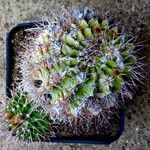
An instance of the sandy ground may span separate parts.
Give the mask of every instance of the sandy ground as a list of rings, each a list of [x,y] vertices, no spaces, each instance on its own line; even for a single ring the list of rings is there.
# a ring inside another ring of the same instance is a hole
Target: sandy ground
[[[5,43],[5,39],[8,31],[18,23],[31,21],[32,20],[38,20],[42,18],[50,13],[52,9],[59,9],[58,5],[64,5],[65,7],[77,4],[81,4],[84,6],[94,5],[99,8],[100,11],[109,11],[112,15],[117,16],[124,16],[124,19],[130,29],[137,33],[141,32],[140,36],[146,40],[150,39],[150,0],[101,0],[97,1],[87,0],[72,0],[71,2],[68,0],[60,1],[62,0],[4,0],[0,0],[0,99],[5,99]],[[29,146],[28,149],[48,150],[46,149],[52,150],[56,149],[61,150],[110,150],[146,150],[150,149],[150,64],[150,48],[146,48],[142,51],[147,57],[145,61],[148,65],[143,69],[147,73],[146,78],[147,78],[145,86],[141,86],[139,92],[135,95],[133,100],[126,108],[125,131],[121,137],[115,142],[107,146],[101,145],[96,145],[74,144],[62,144],[40,143],[37,147]],[[3,150],[9,149],[10,150],[16,150],[27,149],[27,146],[21,147],[20,144],[12,145],[5,141],[5,139],[0,139],[0,149]]]

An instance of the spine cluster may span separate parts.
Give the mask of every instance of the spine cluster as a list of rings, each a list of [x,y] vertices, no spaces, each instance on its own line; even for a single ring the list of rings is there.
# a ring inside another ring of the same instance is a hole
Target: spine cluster
[[[29,101],[26,95],[24,94],[17,94],[11,99],[7,106],[5,110],[5,119],[7,123],[7,125],[10,131],[12,131],[12,135],[16,136],[19,140],[23,140],[23,141],[27,140],[28,141],[32,141],[36,140],[40,141],[43,137],[44,140],[46,138],[44,136],[46,135],[50,128],[50,123],[46,116],[45,112],[43,110],[36,107],[33,101]]]

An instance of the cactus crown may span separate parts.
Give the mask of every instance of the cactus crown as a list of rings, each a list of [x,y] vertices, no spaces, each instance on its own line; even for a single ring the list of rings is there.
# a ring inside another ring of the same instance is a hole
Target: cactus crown
[[[35,49],[30,55],[30,61],[32,65],[34,70],[31,74],[32,78],[34,81],[34,85],[40,89],[45,89],[51,96],[51,104],[57,104],[60,102],[65,102],[70,103],[70,110],[77,110],[83,102],[92,96],[99,97],[97,98],[102,99],[113,93],[121,92],[122,87],[125,83],[127,78],[132,76],[132,69],[137,60],[135,56],[131,52],[135,47],[133,43],[129,42],[125,35],[123,33],[119,33],[119,30],[117,26],[113,24],[109,24],[108,18],[103,19],[96,15],[90,9],[86,9],[83,11],[67,14],[67,16],[58,17],[56,23],[48,23],[39,35],[34,44]]]
[[[19,138],[18,139],[30,141],[39,140],[45,135],[48,130],[49,126],[49,122],[48,119],[45,118],[45,114],[44,111],[34,106],[34,102],[33,101],[29,101],[26,95],[22,94],[17,94],[11,99],[5,110],[5,118],[9,128],[12,132],[12,135],[14,135]]]

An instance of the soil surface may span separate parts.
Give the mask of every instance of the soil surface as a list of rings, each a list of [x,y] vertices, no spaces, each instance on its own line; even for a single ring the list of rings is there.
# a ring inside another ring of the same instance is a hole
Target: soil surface
[[[6,142],[5,139],[0,139],[0,149],[5,150],[7,149],[12,150],[22,149],[24,150],[29,149],[48,150],[46,149],[77,150],[114,150],[150,150],[150,87],[150,49],[146,45],[150,44],[150,40],[149,42],[148,39],[150,39],[150,4],[149,0],[100,0],[72,0],[71,2],[68,0],[61,1],[61,0],[5,0],[0,0],[0,30],[1,28],[0,37],[0,90],[0,99],[5,99],[5,52],[6,54],[5,43],[6,33],[12,29],[17,23],[26,22],[40,19],[47,15],[50,16],[51,10],[55,9],[59,10],[60,6],[64,5],[65,7],[74,5],[78,5],[87,6],[92,5],[100,10],[100,11],[107,12],[119,20],[121,18],[125,23],[129,30],[131,34],[138,34],[140,39],[148,40],[144,43],[145,47],[141,52],[146,56],[145,60],[145,66],[143,71],[146,73],[146,78],[144,81],[146,84],[139,87],[138,90],[134,96],[132,101],[127,104],[126,108],[125,131],[121,137],[115,142],[107,146],[102,145],[68,144],[57,144],[45,143],[35,144],[28,146],[22,146],[18,143],[14,145],[11,144],[11,142]],[[35,145],[37,146],[35,149]]]

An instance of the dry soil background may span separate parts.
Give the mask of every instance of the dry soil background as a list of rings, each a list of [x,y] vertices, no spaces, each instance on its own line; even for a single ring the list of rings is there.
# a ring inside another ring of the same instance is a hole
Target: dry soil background
[[[73,1],[65,0],[64,1],[58,0],[0,0],[0,99],[5,99],[5,44],[5,40],[7,32],[18,23],[23,22],[27,22],[33,20],[37,20],[42,18],[50,13],[52,9],[59,9],[59,6],[64,5],[65,7],[77,4],[81,4],[84,6],[94,5],[99,8],[100,11],[109,11],[112,15],[117,16],[122,16],[127,25],[133,32],[138,34],[140,32],[140,36],[144,39],[146,39],[148,44],[148,39],[150,39],[150,0],[96,0],[71,0]],[[5,142],[5,139],[0,139],[0,150],[7,150],[5,149],[14,150],[34,149],[43,150],[79,150],[134,150],[146,150],[150,149],[150,48],[145,48],[142,53],[147,56],[146,57],[145,61],[147,65],[144,69],[147,74],[146,77],[147,78],[145,86],[141,86],[139,92],[134,97],[133,102],[129,104],[126,108],[125,131],[119,140],[107,146],[99,145],[71,144],[58,144],[42,143],[35,147],[31,146],[27,147],[27,146],[22,147],[18,144],[14,145],[11,145],[10,142]]]

